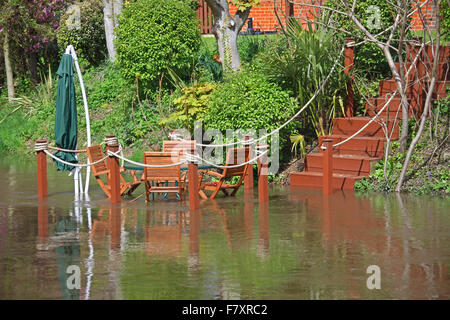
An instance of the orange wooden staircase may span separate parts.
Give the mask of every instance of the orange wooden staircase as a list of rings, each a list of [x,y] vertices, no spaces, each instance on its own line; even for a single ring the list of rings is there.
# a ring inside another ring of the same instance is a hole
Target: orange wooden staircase
[[[380,122],[375,120],[356,137],[333,149],[333,188],[353,190],[355,182],[370,175],[376,162],[384,157],[385,144],[386,140],[384,131]],[[380,81],[379,88],[379,96],[368,101],[365,106],[367,116],[338,118],[333,119],[333,134],[319,137],[319,146],[321,146],[324,139],[332,139],[333,145],[344,140],[355,133],[368,123],[373,116],[378,113],[392,94],[397,88],[395,80],[390,79]],[[304,187],[322,187],[323,174],[322,176],[323,152],[320,147],[319,152],[308,154],[305,160],[305,170],[301,172],[293,172],[290,176],[290,185]],[[431,65],[418,62],[410,74],[411,86],[406,90],[410,105],[409,117],[414,113],[420,115],[423,109],[426,90],[429,84],[423,81],[414,81],[414,79],[420,79],[419,75],[423,75],[425,68],[431,69]],[[402,113],[399,94],[392,99],[390,104],[379,116],[387,126],[389,134],[392,134],[392,140],[397,140],[399,136],[399,122],[402,117]],[[438,80],[435,90],[434,99],[446,96],[446,84],[450,82],[450,47],[441,47],[438,69]],[[431,56],[431,47],[426,47],[421,56],[423,62],[425,56]],[[413,62],[414,50],[410,49],[408,56]]]

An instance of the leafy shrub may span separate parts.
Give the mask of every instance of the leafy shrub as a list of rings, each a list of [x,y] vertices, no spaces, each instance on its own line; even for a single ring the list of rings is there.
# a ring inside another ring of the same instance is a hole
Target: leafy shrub
[[[256,55],[264,50],[267,44],[267,40],[268,39],[253,35],[242,35],[238,37],[238,48],[241,60],[244,63],[251,63],[253,59]]]
[[[80,9],[81,18],[80,23],[80,28],[73,27],[70,19],[71,11],[68,11],[60,17],[60,25],[57,31],[57,39],[59,47],[63,50],[70,44],[73,45],[79,56],[87,60],[92,65],[96,66],[103,62],[106,52],[106,44],[104,28],[103,9],[103,5],[101,0],[84,0],[83,2],[74,2]]]
[[[119,25],[116,29],[116,38],[117,61],[124,76],[128,79],[133,80],[137,77],[146,85],[156,86],[156,81],[161,73],[166,71],[168,67],[172,69],[179,75],[186,75],[188,70],[192,70],[192,64],[200,45],[201,38],[195,11],[191,9],[187,3],[179,0],[143,0],[135,2],[125,2],[122,14],[119,19]]]
[[[230,129],[234,130],[265,129],[269,132],[276,128],[287,120],[291,116],[295,113],[297,106],[290,96],[289,92],[284,91],[278,86],[272,83],[265,77],[261,73],[244,70],[231,77],[226,79],[211,96],[208,110],[204,117],[204,125],[206,129],[214,128],[223,131]],[[280,131],[280,147],[283,148],[288,143],[289,133],[297,124],[293,122]]]
[[[171,114],[168,118],[160,122],[160,124],[173,123],[177,123],[185,127],[189,130],[192,130],[194,126],[194,122],[202,120],[207,110],[209,98],[212,92],[216,89],[216,85],[212,83],[197,83],[191,86],[187,86],[182,89],[182,95],[174,99],[174,104],[177,110]]]

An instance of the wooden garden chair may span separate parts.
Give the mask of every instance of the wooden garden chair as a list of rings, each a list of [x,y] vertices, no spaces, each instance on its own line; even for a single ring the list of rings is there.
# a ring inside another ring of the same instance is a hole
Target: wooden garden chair
[[[163,152],[168,152],[178,154],[183,160],[185,156],[190,150],[195,150],[196,148],[196,141],[194,140],[184,140],[180,141],[166,140],[167,141],[163,141]],[[187,171],[188,170],[186,170],[182,172],[182,179],[186,179]],[[187,184],[187,182],[189,181],[185,180]]]
[[[182,155],[186,154],[189,150],[192,150],[196,148],[196,141],[194,140],[186,140],[180,141],[166,140],[168,141],[163,141],[163,152],[174,152],[178,154],[182,151]]]
[[[146,196],[146,202],[149,202],[149,193],[178,193],[180,197],[180,200],[183,200],[183,194],[185,190],[185,174],[182,178],[180,165],[168,167],[145,167],[144,170],[145,192]],[[168,152],[144,152],[144,164],[149,165],[165,165],[180,162],[180,155],[176,156],[172,153]],[[167,185],[162,185],[162,182],[168,182]],[[171,183],[175,184],[172,186],[169,184]]]
[[[110,170],[108,169],[106,160],[105,160],[91,166],[92,172],[98,183],[109,199],[111,196],[111,188],[109,184],[109,176]],[[127,194],[131,195],[134,190],[143,182],[138,180],[135,174],[134,170],[129,170],[134,180],[128,183],[123,177],[121,173],[120,180],[121,184],[120,189],[120,194],[122,195],[128,190]],[[91,164],[105,157],[101,145],[95,145],[87,148],[87,154]],[[120,166],[120,173],[124,172],[126,169]],[[102,181],[102,177],[106,178],[106,182]]]
[[[227,189],[232,189],[231,196],[235,195],[243,181],[249,165],[248,163],[250,155],[250,150],[248,146],[243,148],[239,148],[229,149],[227,153],[226,163],[225,166],[232,166],[234,167],[223,169],[222,173],[208,170],[200,175],[200,196],[204,199],[214,199],[218,192],[221,191],[227,196],[229,195]],[[217,181],[202,183],[203,177],[205,174],[220,179]],[[239,177],[236,184],[227,183],[226,181],[234,177]],[[205,194],[204,190],[212,191],[212,193],[209,197]],[[243,165],[235,167],[235,166],[241,164]]]

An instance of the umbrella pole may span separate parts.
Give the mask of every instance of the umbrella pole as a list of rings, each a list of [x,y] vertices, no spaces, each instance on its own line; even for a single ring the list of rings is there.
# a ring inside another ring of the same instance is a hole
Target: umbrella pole
[[[73,46],[69,45],[66,49],[66,54],[72,55],[75,66],[80,84],[82,95],[85,113],[86,123],[87,145],[89,148],[91,145],[91,139],[90,120],[87,99],[84,84],[76,53]],[[84,193],[88,194],[89,189],[90,173],[90,166],[88,166],[86,172],[86,179],[85,184]],[[82,184],[80,187],[82,193]],[[90,159],[87,159],[88,164]],[[81,171],[80,174],[81,177]]]

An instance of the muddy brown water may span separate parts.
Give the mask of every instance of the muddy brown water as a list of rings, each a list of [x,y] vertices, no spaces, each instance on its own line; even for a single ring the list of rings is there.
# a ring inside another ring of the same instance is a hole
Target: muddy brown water
[[[54,164],[48,163],[49,198],[38,204],[36,189],[36,165],[33,159],[16,159],[0,156],[0,299],[335,299],[450,299],[449,265],[450,261],[450,199],[404,195],[358,195],[351,192],[335,192],[332,196],[322,197],[320,190],[289,188],[270,188],[270,201],[267,207],[257,205],[257,187],[253,193],[240,191],[236,197],[218,196],[215,201],[202,201],[200,213],[189,213],[186,202],[181,203],[171,196],[164,200],[159,196],[147,206],[142,197],[131,204],[127,198],[120,205],[111,206],[94,180],[91,184],[89,198],[75,199],[73,192],[73,179],[65,173],[56,172]],[[379,266],[381,289],[369,289],[367,268],[373,265]],[[80,271],[80,288],[73,288],[73,271],[74,266]],[[144,190],[141,185],[134,195],[139,195]]]

